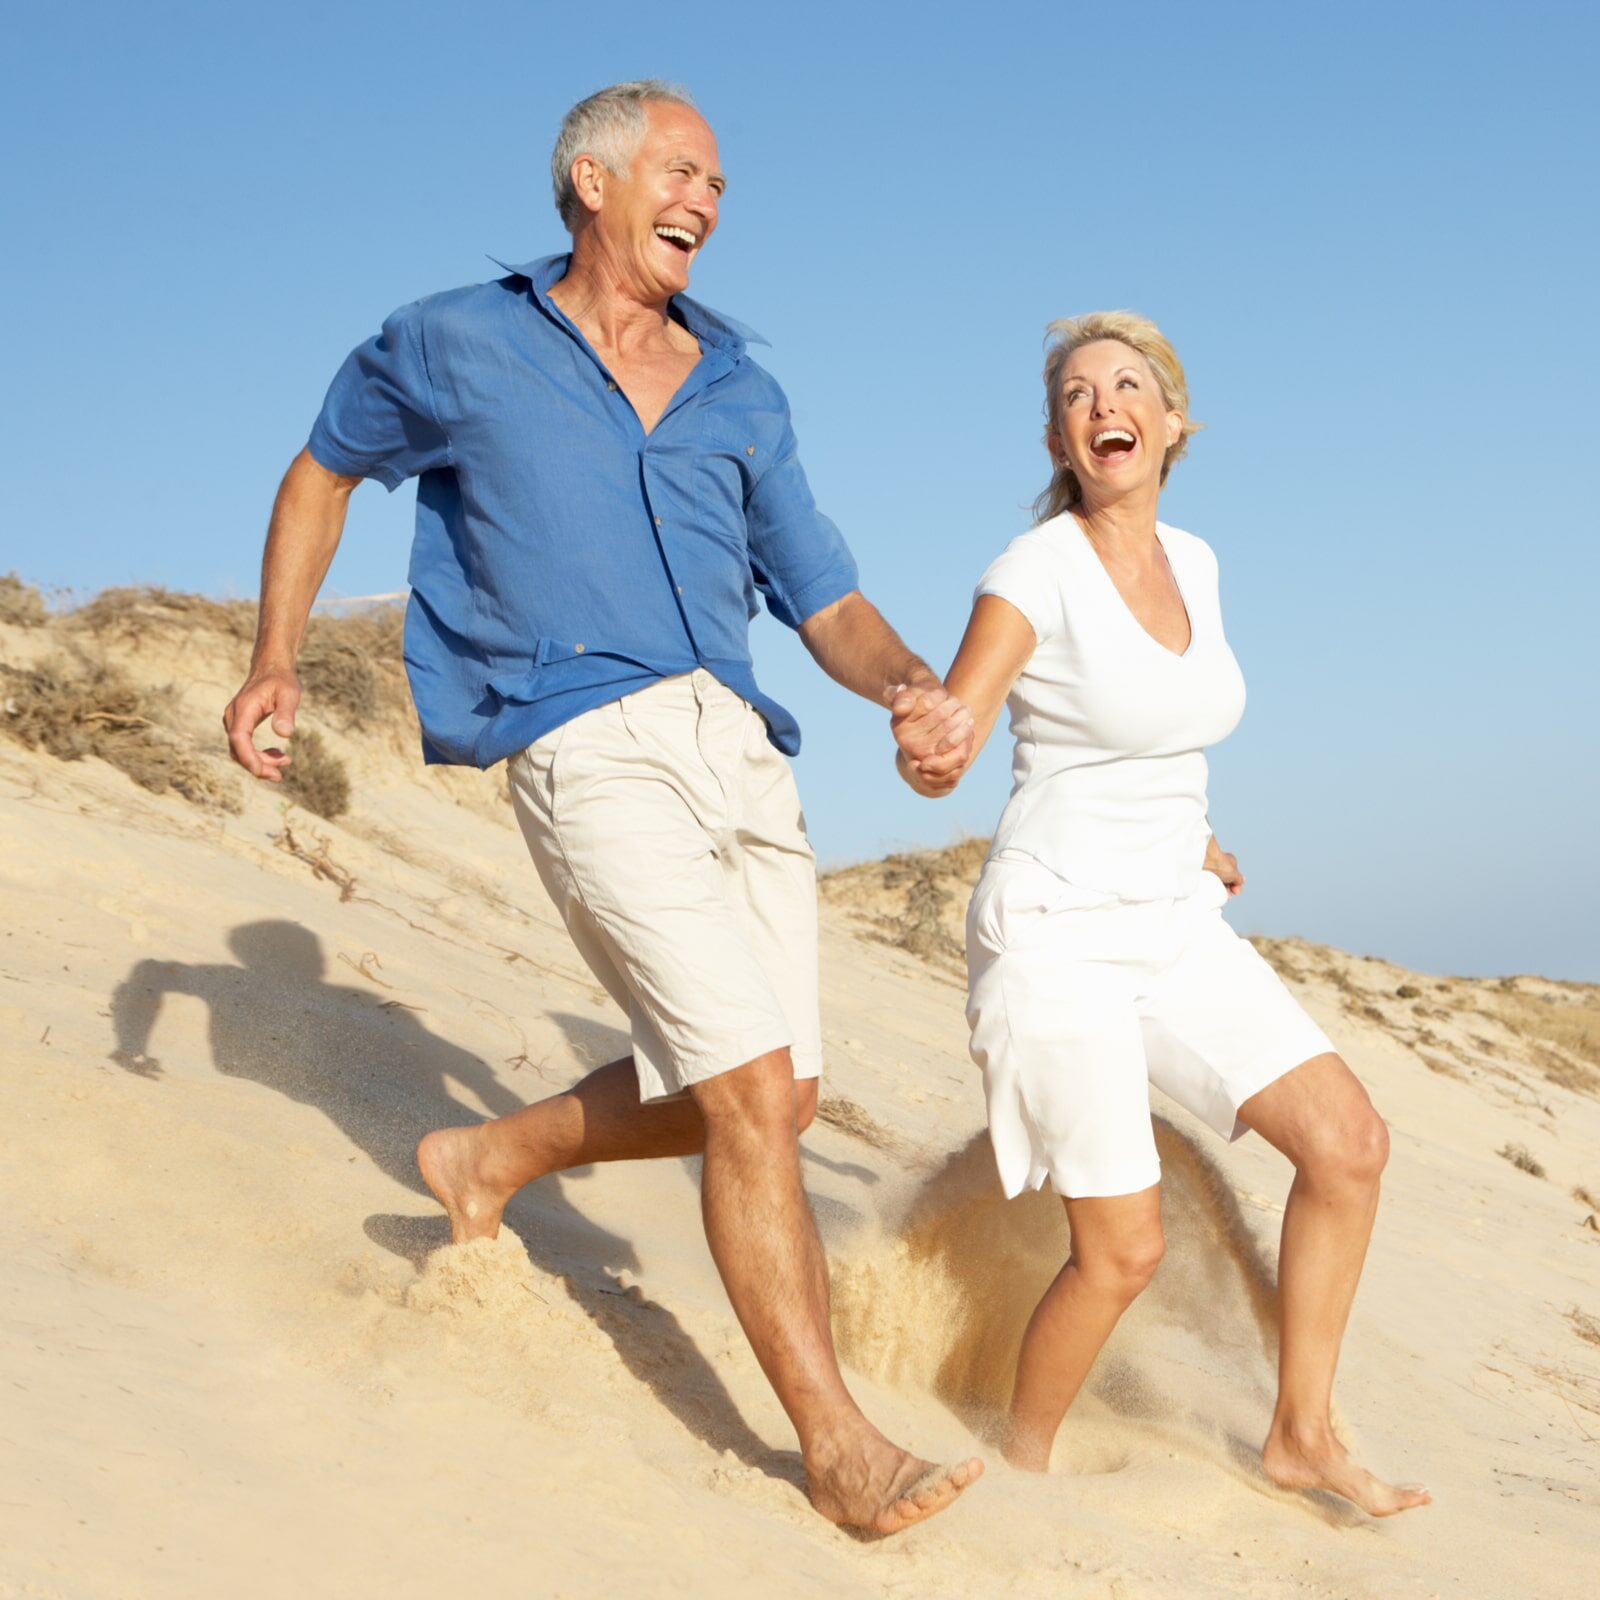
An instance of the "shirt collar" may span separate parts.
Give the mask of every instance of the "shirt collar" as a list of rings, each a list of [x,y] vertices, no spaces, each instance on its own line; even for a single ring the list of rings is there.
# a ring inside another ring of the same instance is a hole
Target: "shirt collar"
[[[748,344],[769,345],[768,341],[755,330],[685,295],[675,295],[669,303],[676,309],[684,324],[697,338],[737,359]],[[533,259],[520,265],[510,265],[494,257],[489,259],[513,276],[527,279],[539,304],[548,312],[551,308],[548,290],[565,275],[571,258],[569,252]]]

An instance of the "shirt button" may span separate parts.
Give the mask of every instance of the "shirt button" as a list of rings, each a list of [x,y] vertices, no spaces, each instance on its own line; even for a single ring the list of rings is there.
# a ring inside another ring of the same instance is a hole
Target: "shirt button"
[[[676,588],[676,593],[680,596],[684,593],[683,588],[680,584]]]
[[[608,381],[607,387],[609,391],[615,392],[618,387],[617,383],[613,380]]]
[[[660,516],[656,516],[654,520],[655,526],[658,528],[662,526],[662,519]]]
[[[752,457],[756,454],[756,446],[753,444],[746,446],[746,455]]]
[[[584,643],[579,642],[574,645],[575,653],[583,653],[586,647]]]

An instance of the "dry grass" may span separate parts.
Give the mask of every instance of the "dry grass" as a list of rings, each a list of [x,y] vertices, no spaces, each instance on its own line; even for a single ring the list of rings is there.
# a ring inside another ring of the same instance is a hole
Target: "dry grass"
[[[1311,974],[1301,963],[1295,960],[1286,941],[1252,934],[1247,939],[1280,977],[1288,981],[1306,983],[1310,981]]]
[[[26,670],[0,664],[0,728],[28,748],[40,748],[63,761],[95,756],[120,769],[138,785],[154,793],[175,792],[195,803],[232,811],[242,808],[237,784],[220,764],[186,747],[170,730],[176,696],[170,687],[153,689],[137,686],[111,664],[78,654],[53,656]]]
[[[1572,983],[1543,983],[1537,993],[1518,988],[1516,980],[1506,980],[1498,985],[1487,1012],[1518,1038],[1531,1046],[1531,1054],[1547,1080],[1579,1093],[1600,1096],[1600,986]]]
[[[1507,1142],[1497,1153],[1522,1171],[1541,1179],[1546,1177],[1546,1169],[1528,1150],[1525,1146]]]
[[[1588,1189],[1581,1185],[1573,1187],[1572,1197],[1596,1212],[1600,1212],[1600,1200]]]
[[[157,634],[202,629],[233,639],[251,640],[255,630],[256,607],[253,601],[216,601],[202,596],[171,591],[158,586],[108,588],[67,614],[64,622],[70,630],[87,633],[99,639],[113,638],[137,645],[143,638]]]
[[[312,831],[309,843],[300,839],[286,821],[281,832],[272,836],[272,842],[278,848],[311,868],[314,877],[330,882],[338,888],[341,901],[350,901],[354,896],[358,881],[352,872],[333,860],[330,852],[332,843],[326,835]]]
[[[920,1154],[916,1146],[899,1134],[885,1127],[857,1103],[841,1095],[824,1094],[819,1097],[816,1116],[818,1120],[876,1149],[905,1161],[914,1161]]]
[[[302,728],[293,735],[290,745],[292,760],[283,776],[283,791],[293,802],[330,821],[348,810],[351,789],[347,769],[316,731]]]
[[[49,619],[42,596],[37,589],[22,582],[13,571],[0,577],[0,623],[26,627],[40,627]]]
[[[1579,1337],[1589,1343],[1600,1346],[1600,1319],[1586,1313],[1575,1306],[1565,1315]]]

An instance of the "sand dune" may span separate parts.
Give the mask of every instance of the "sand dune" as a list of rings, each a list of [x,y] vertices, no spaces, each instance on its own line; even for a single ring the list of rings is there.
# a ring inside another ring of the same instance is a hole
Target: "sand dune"
[[[175,597],[121,596],[92,619],[0,622],[0,1004],[9,1149],[0,1169],[0,1310],[7,1398],[0,1421],[0,1595],[81,1596],[812,1594],[1003,1596],[1575,1596],[1593,1593],[1600,1522],[1600,992],[1576,984],[1434,977],[1287,938],[1261,944],[1367,1080],[1395,1136],[1376,1244],[1347,1345],[1338,1398],[1345,1427],[1377,1471],[1431,1483],[1434,1507],[1387,1524],[1265,1483],[1254,1458],[1272,1402],[1274,1244],[1288,1170],[1259,1140],[1224,1148],[1179,1112],[1160,1108],[1168,1254],[1153,1286],[1118,1330],[1041,1480],[1009,1472],[986,1443],[1025,1316],[1066,1246],[1058,1206],[1046,1196],[1003,1203],[993,1185],[961,1014],[956,942],[973,848],[849,868],[823,886],[827,1100],[806,1141],[806,1175],[833,1263],[837,1333],[857,1391],[883,1425],[932,1455],[986,1452],[990,1474],[951,1514],[890,1543],[863,1545],[821,1524],[805,1505],[794,1444],[726,1305],[700,1235],[694,1162],[584,1170],[526,1190],[497,1242],[455,1250],[410,1161],[420,1131],[520,1105],[619,1052],[621,1020],[569,947],[506,814],[500,774],[422,771],[375,620],[355,652],[324,629],[325,696],[305,716],[348,772],[350,809],[331,822],[237,777],[216,757],[212,730],[247,650],[236,613]],[[130,741],[162,747],[142,789],[104,736],[106,705],[62,691],[98,663],[139,692],[114,711]],[[24,714],[78,719],[76,761],[17,742]]]

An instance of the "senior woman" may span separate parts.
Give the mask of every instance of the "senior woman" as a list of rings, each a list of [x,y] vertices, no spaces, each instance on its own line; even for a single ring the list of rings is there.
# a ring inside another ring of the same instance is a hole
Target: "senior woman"
[[[1193,431],[1182,365],[1154,323],[1127,312],[1109,312],[1053,323],[1044,377],[1052,480],[1036,506],[1037,525],[1011,542],[984,574],[947,688],[971,709],[974,756],[1008,702],[1015,745],[1013,789],[968,912],[972,1053],[983,1070],[992,1143],[1007,1197],[1049,1181],[1066,1205],[1071,1255],[1033,1313],[1021,1347],[1004,1453],[1015,1466],[1044,1471],[1059,1424],[1120,1315],[1149,1281],[1162,1254],[1158,1161],[1147,1101],[1150,1081],[1230,1140],[1253,1128],[1294,1163],[1278,1263],[1281,1333],[1278,1401],[1262,1453],[1265,1473],[1280,1486],[1336,1492],[1377,1516],[1428,1503],[1427,1490],[1386,1485],[1354,1461],[1334,1433],[1330,1413],[1334,1369],[1376,1211],[1387,1133],[1359,1081],[1257,953],[1224,923],[1219,909],[1245,880],[1208,826],[1204,748],[1231,732],[1244,709],[1244,681],[1222,631],[1215,555],[1201,539],[1157,521],[1159,491]],[[901,774],[920,794],[946,794],[960,777],[953,756],[915,767],[899,757]]]

